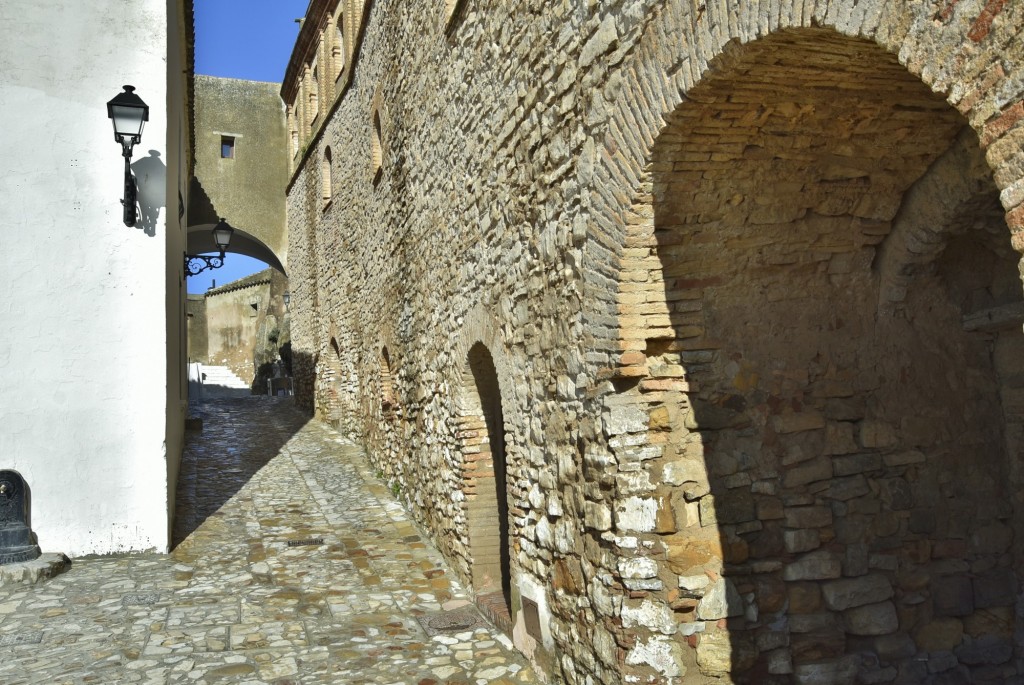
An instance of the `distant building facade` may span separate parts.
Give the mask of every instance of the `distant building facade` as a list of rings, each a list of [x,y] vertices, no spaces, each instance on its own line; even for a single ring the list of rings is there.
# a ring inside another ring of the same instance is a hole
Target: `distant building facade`
[[[189,361],[210,365],[228,366],[240,379],[253,386],[254,391],[261,394],[266,392],[266,378],[273,373],[270,367],[281,359],[282,349],[286,354],[289,341],[289,316],[283,297],[288,288],[287,278],[275,269],[267,269],[252,275],[210,290],[201,296],[189,295]]]

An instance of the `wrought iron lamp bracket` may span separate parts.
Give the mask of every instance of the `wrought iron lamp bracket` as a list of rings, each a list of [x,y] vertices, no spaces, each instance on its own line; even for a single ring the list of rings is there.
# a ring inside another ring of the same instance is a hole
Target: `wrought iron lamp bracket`
[[[220,268],[224,262],[225,253],[221,252],[219,256],[189,255],[186,254],[184,258],[184,267],[187,276],[194,276],[206,270]]]

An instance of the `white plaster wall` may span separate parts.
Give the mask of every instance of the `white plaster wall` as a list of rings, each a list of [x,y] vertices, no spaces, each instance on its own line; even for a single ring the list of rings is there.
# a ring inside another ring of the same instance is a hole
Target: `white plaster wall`
[[[43,551],[76,555],[168,547],[168,465],[165,452],[168,386],[167,335],[168,261],[164,207],[160,212],[153,236],[121,223],[123,163],[104,104],[128,82],[151,107],[151,114],[135,161],[155,150],[167,161],[167,0],[102,0],[87,2],[0,1],[0,224],[0,267],[9,287],[0,302],[0,467],[18,469],[32,488],[32,527]],[[168,183],[158,170],[139,181],[148,186],[140,192],[162,203]]]

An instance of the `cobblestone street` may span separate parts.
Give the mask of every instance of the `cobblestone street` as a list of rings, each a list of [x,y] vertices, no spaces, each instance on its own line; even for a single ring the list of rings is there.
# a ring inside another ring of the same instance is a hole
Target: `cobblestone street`
[[[179,484],[175,551],[169,555],[151,553],[75,559],[67,572],[36,586],[0,587],[0,683],[245,683],[518,684],[538,681],[504,636],[482,620],[437,553],[418,532],[384,484],[375,478],[361,449],[319,422],[310,422],[285,399],[255,398],[210,401],[200,408],[204,431],[188,433]]]

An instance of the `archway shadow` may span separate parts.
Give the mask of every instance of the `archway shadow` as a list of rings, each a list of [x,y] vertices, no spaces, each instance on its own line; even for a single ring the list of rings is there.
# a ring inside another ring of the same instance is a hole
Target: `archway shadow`
[[[668,482],[676,529],[665,537],[668,568],[679,576],[681,632],[692,637],[700,672],[740,683],[853,682],[974,682],[993,669],[1011,669],[1019,559],[1015,559],[1009,456],[1020,451],[1007,447],[1007,375],[998,367],[998,341],[963,327],[971,307],[1000,305],[1019,282],[1004,223],[1001,243],[969,236],[916,275],[899,316],[878,316],[879,283],[871,268],[877,245],[885,239],[905,193],[951,145],[966,122],[876,45],[820,30],[782,33],[738,48],[671,118],[654,161],[654,238],[672,336],[648,339],[644,354],[651,377],[680,380],[681,392],[664,402]],[[775,83],[781,68],[796,82],[813,82],[819,43],[826,55],[844,54],[855,72],[874,74],[872,88],[839,97],[830,86],[788,90]],[[942,675],[928,673],[927,658],[943,653],[953,659]],[[748,113],[725,99],[746,89],[740,101],[756,103]],[[1012,354],[1020,353],[1019,330],[1007,345]],[[983,206],[999,205],[994,184]],[[728,130],[728,143],[713,133],[718,126]],[[771,63],[776,79],[757,71]],[[886,151],[872,158],[869,146]]]
[[[176,549],[212,517],[216,517],[222,506],[233,497],[265,466],[280,453],[281,448],[310,420],[310,415],[295,398],[254,395],[246,398],[211,399],[190,406],[192,413],[202,420],[202,430],[187,432],[179,473],[176,495],[176,509],[171,546]]]

